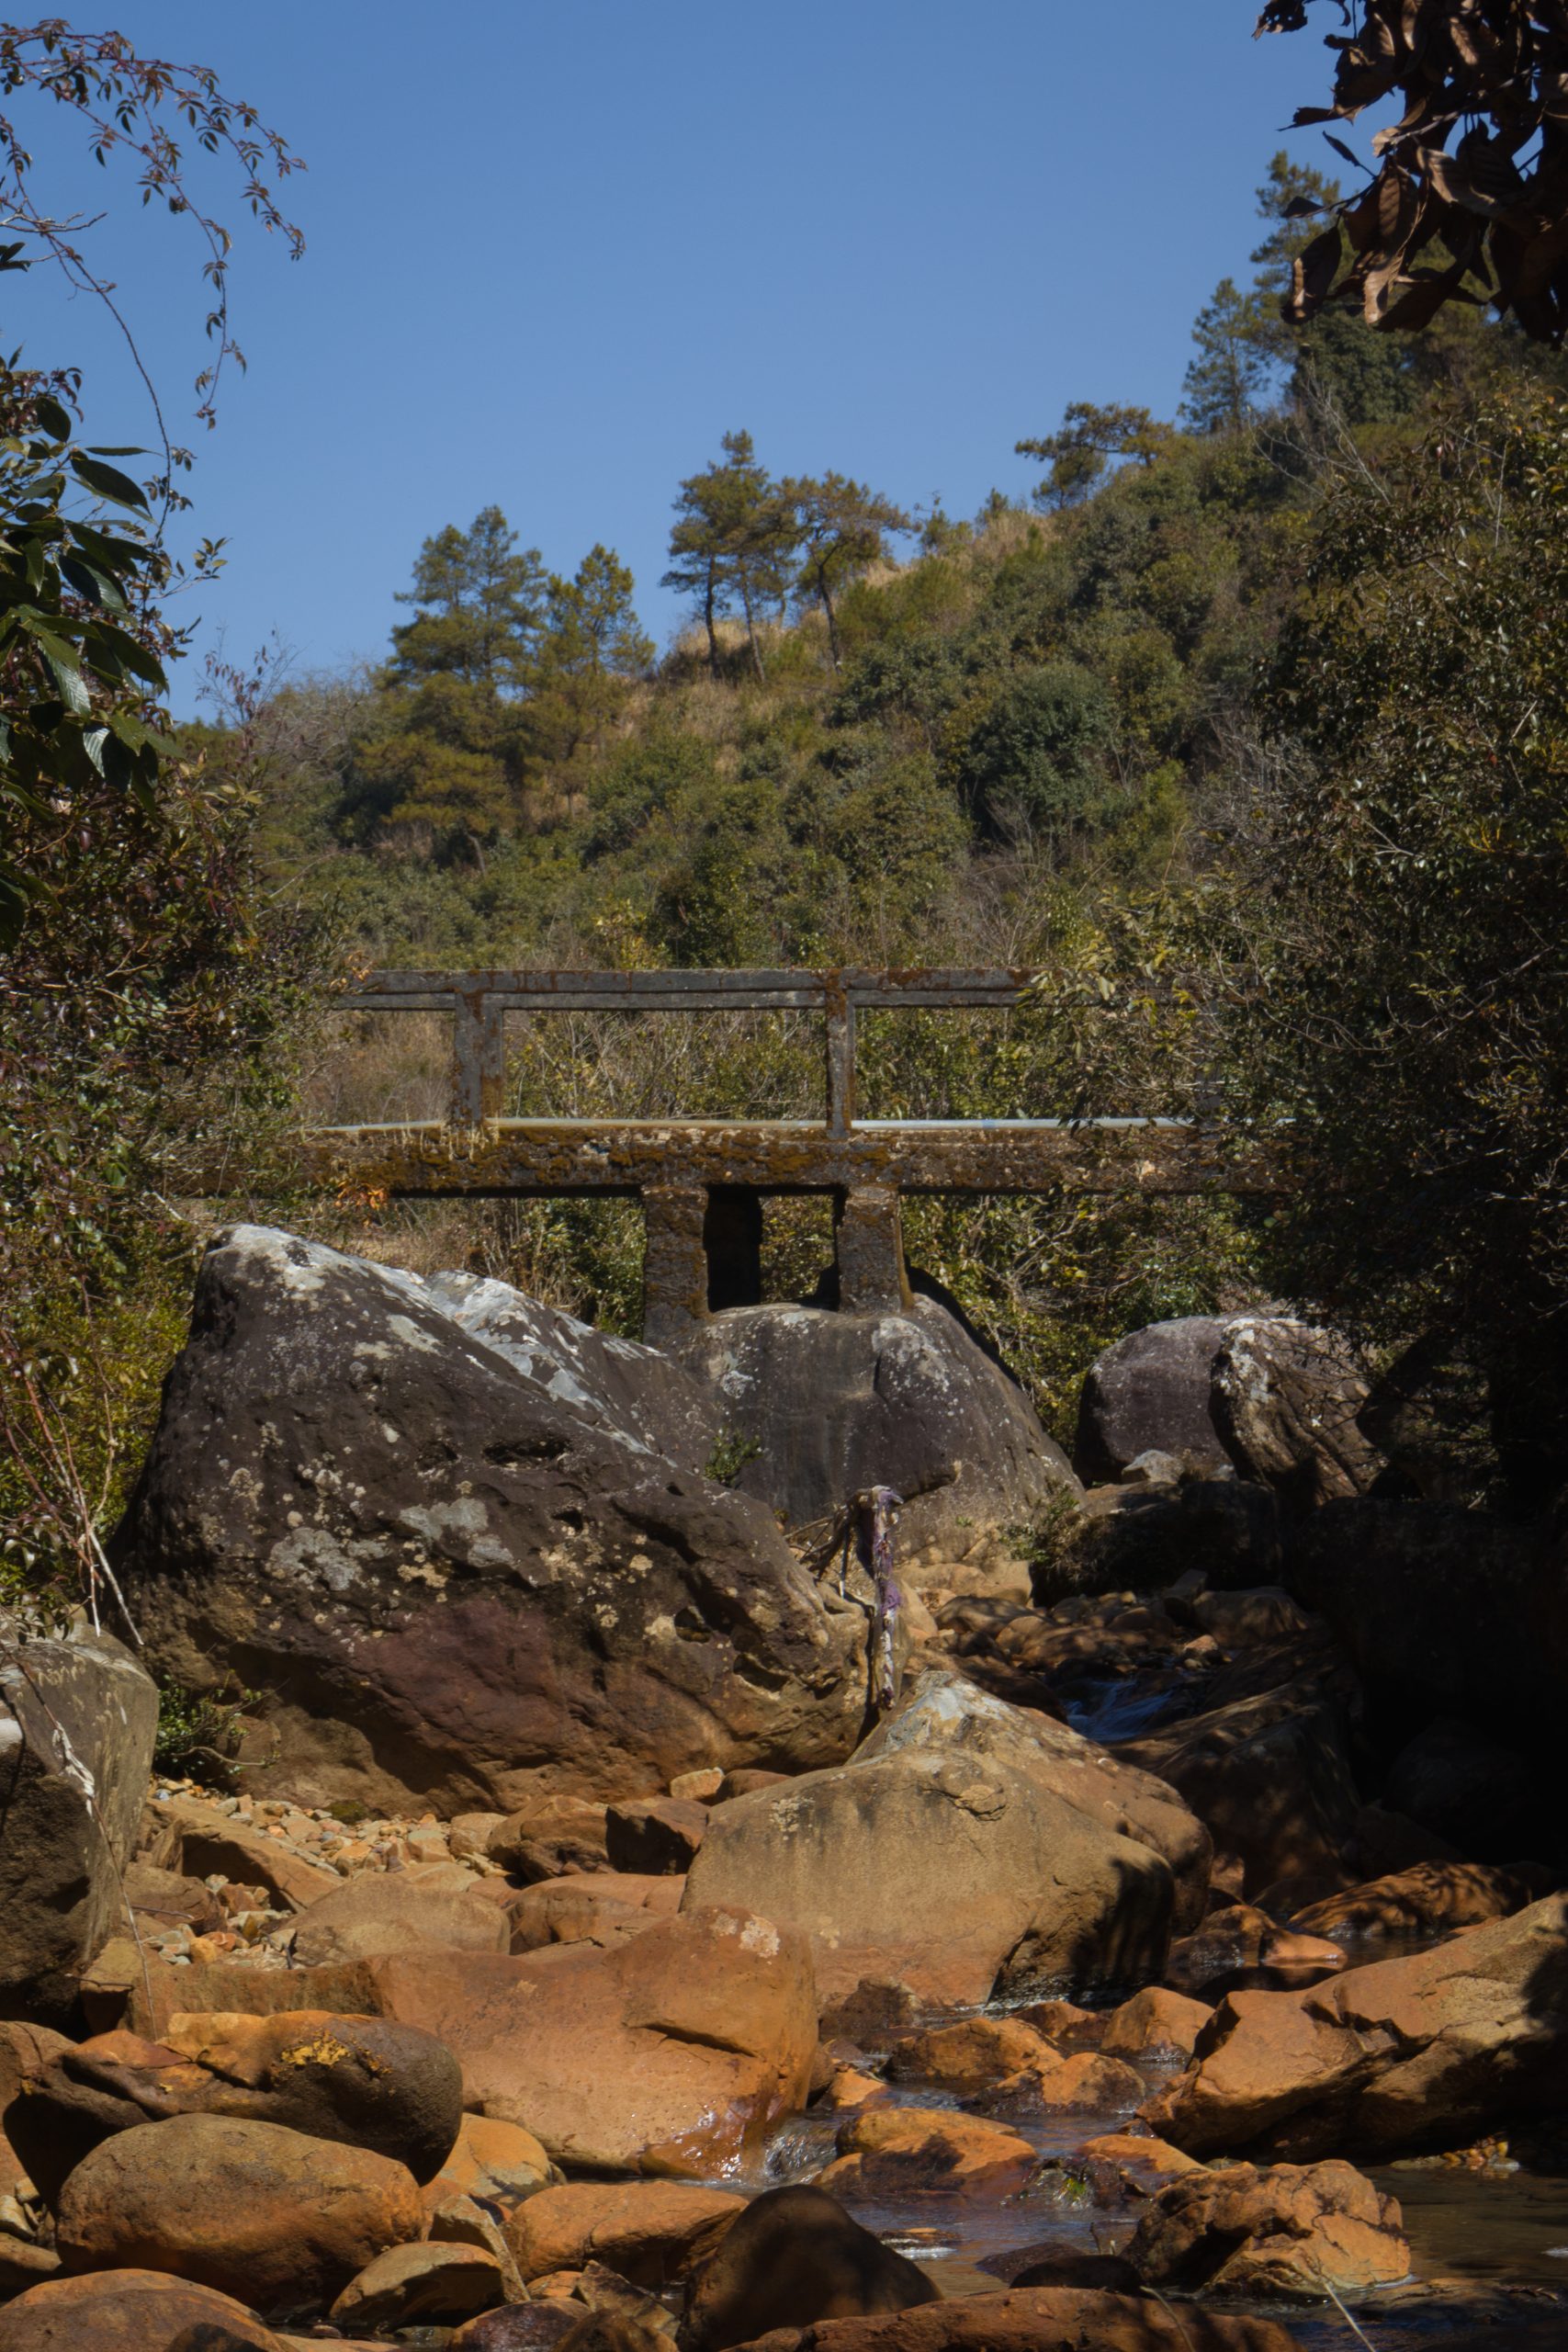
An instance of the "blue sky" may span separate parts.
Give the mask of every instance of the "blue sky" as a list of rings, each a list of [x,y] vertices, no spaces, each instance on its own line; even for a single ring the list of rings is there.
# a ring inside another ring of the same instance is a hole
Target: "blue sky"
[[[1193,316],[1223,274],[1246,275],[1254,189],[1280,144],[1331,164],[1317,133],[1280,135],[1295,105],[1318,97],[1329,66],[1315,33],[1253,41],[1251,0],[853,0],[634,6],[629,0],[309,0],[213,7],[210,0],[126,0],[107,16],[146,51],[213,65],[309,162],[284,194],[309,243],[296,265],[249,222],[224,172],[204,175],[209,206],[234,232],[232,311],[250,372],[229,380],[216,433],[198,437],[195,525],[230,541],[223,580],[194,598],[201,637],[240,661],[276,634],[305,672],[379,656],[421,538],[492,501],[558,571],[603,539],[634,566],[643,619],[663,643],[682,616],[659,585],[674,488],[741,424],[778,472],[840,468],[900,499],[972,514],[994,485],[1021,496],[1039,475],[1011,445],[1051,429],[1069,399],[1127,399],[1169,414],[1179,398]],[[198,249],[185,223],[149,212],[24,99],[43,192],[57,209],[120,198],[99,238],[180,435],[203,354]],[[97,316],[32,276],[7,278],[6,345],[88,367],[91,438],[144,438],[135,387]],[[175,703],[190,707],[195,664],[186,664]]]

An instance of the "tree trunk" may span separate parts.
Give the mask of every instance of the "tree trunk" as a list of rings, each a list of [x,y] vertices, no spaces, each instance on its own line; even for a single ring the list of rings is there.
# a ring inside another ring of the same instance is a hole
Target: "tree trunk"
[[[750,589],[742,571],[739,583],[749,644],[753,665],[759,681],[765,684],[765,674],[755,631]]]
[[[841,668],[840,649],[835,613],[826,576],[822,573],[818,580],[819,590],[827,618],[832,667],[837,672]]]
[[[704,618],[708,646],[708,660],[711,675],[716,680],[719,673],[719,651],[715,625],[715,607],[716,587],[714,569],[710,562],[707,574],[704,608]]]

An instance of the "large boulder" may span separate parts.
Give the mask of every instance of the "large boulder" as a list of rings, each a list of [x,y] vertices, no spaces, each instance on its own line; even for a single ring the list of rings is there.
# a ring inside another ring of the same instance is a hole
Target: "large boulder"
[[[84,1626],[62,1638],[33,1638],[10,1616],[0,1622],[0,2016],[65,2019],[76,1998],[81,1974],[123,1918],[119,1875],[130,1858],[146,1794],[158,1715],[158,1695],[154,1683],[117,1640]]]
[[[695,2276],[679,2337],[682,2352],[726,2352],[777,2328],[804,2327],[820,2320],[915,2309],[939,2301],[939,2290],[924,2272],[853,2220],[833,2195],[812,2186],[793,2186],[767,2191],[745,2208]]]
[[[185,2115],[142,2124],[104,2141],[75,2167],[62,2191],[55,2237],[64,2266],[71,2272],[132,2267],[161,2269],[244,2300],[264,2312],[306,2310],[333,2300],[378,2253],[420,2236],[423,2217],[416,2184],[404,2166],[381,2155],[313,2139],[279,2126],[208,2115]]]
[[[706,2264],[746,2206],[741,2197],[713,2188],[666,2180],[573,2183],[547,2188],[521,2205],[505,2223],[505,2237],[525,2283],[561,2270],[582,2270],[590,2261],[599,2261],[636,2285],[655,2292]]]
[[[906,1705],[870,1736],[847,1764],[716,1805],[686,1881],[685,1906],[724,1902],[759,1910],[811,1936],[820,1992],[832,2000],[865,1982],[901,1984],[917,2002],[969,2005],[1006,1994],[1134,1984],[1159,1973],[1170,1934],[1179,1873],[1190,1903],[1201,1904],[1209,1851],[1205,1834],[1169,1789],[1118,1763],[1060,1724],[995,1700],[955,1675],[924,1676]]]
[[[1409,2273],[1410,2256],[1399,2205],[1346,2162],[1331,2161],[1310,2166],[1194,2168],[1160,2190],[1142,2217],[1128,2256],[1145,2284],[1180,2294],[1276,2295],[1309,2300],[1363,2293],[1398,2282]]]
[[[816,1521],[874,1485],[892,1486],[906,1500],[898,1535],[903,1556],[953,1558],[974,1548],[977,1530],[1005,1528],[1038,1519],[1056,1495],[1077,1492],[1077,1481],[1022,1390],[937,1300],[919,1296],[902,1313],[852,1314],[796,1306],[763,1306],[729,1310],[708,1320],[681,1345],[682,1361],[717,1394],[728,1431],[756,1450],[736,1475],[736,1487],[761,1499],[794,1528]]]
[[[687,1471],[705,1472],[723,1429],[719,1402],[707,1388],[663,1352],[652,1347],[603,1332],[495,1279],[448,1271],[429,1278],[425,1290],[458,1326],[506,1358],[519,1375],[557,1399],[572,1405],[614,1437],[632,1436]]]
[[[241,2301],[151,2268],[125,2267],[51,2280],[32,2290],[6,2306],[0,2319],[0,2345],[5,2352],[168,2352],[171,2346],[204,2344],[226,2352],[286,2352],[286,2346]]]
[[[1342,1335],[1288,1317],[1246,1317],[1230,1319],[1213,1364],[1213,1417],[1227,1451],[1244,1476],[1273,1487],[1284,1504],[1299,1510],[1366,1493],[1385,1466],[1383,1457],[1363,1433],[1358,1418],[1368,1403],[1370,1387],[1355,1351]]]
[[[1310,1675],[1294,1683],[1174,1723],[1125,1744],[1120,1753],[1173,1787],[1207,1827],[1214,1842],[1217,1866],[1241,1873],[1241,1891],[1250,1900],[1273,1888],[1300,1887],[1300,1901],[1311,1900],[1323,1883],[1341,1885],[1357,1875],[1344,1861],[1359,1805],[1348,1758],[1348,1726],[1337,1695],[1321,1679]]]
[[[1088,1484],[1117,1480],[1140,1455],[1153,1452],[1167,1453],[1190,1471],[1226,1470],[1231,1460],[1213,1418],[1212,1371],[1228,1328],[1228,1318],[1195,1315],[1164,1321],[1135,1330],[1103,1351],[1091,1367],[1081,1390],[1075,1464]]]
[[[7,2129],[34,2181],[51,2202],[75,2165],[105,2138],[175,2114],[210,2114],[281,2125],[311,2137],[367,2148],[406,2165],[421,2182],[436,2174],[454,2148],[461,2115],[461,2074],[453,2054],[431,2036],[377,2017],[344,2018],[305,2009],[256,2018],[239,2014],[182,2015],[170,2021],[165,2043],[152,2043],[119,2030],[59,2050],[7,2112]]]
[[[1568,2098],[1568,1895],[1556,1895],[1421,1952],[1348,1970],[1302,1993],[1243,1991],[1227,1996],[1201,2037],[1189,2069],[1142,2111],[1152,2129],[1194,2154],[1239,2154],[1309,2161],[1333,2154],[1369,2158],[1461,2145],[1511,2118],[1553,2112]]]
[[[275,1758],[251,1779],[313,1804],[354,1798],[385,1809],[513,1812],[531,1793],[650,1794],[692,1764],[815,1766],[847,1753],[864,1695],[847,1652],[864,1631],[859,1611],[830,1615],[764,1509],[653,1452],[639,1430],[544,1363],[525,1374],[517,1350],[462,1326],[439,1291],[418,1279],[266,1228],[241,1226],[217,1237],[197,1275],[190,1339],[170,1374],[152,1449],[116,1544],[152,1656],[197,1690],[232,1678],[261,1690]]]
[[[605,1944],[564,1944],[518,1956],[423,1952],[370,1963],[384,2013],[423,2028],[449,2044],[463,2066],[466,2105],[528,2128],[558,2163],[598,2172],[713,2178],[759,2151],[774,2121],[805,2104],[817,2047],[816,2000],[807,1939],[740,1910],[709,1909],[657,1920],[635,1935]]]

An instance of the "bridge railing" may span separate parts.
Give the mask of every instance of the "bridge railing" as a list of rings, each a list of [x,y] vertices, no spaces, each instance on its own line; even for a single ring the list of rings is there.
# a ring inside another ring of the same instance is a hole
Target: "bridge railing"
[[[484,969],[457,974],[423,971],[378,971],[370,973],[337,1001],[344,1012],[446,1012],[455,1019],[450,1119],[458,1128],[476,1128],[502,1116],[505,1091],[505,1014],[581,1012],[692,1014],[718,1011],[803,1011],[825,1017],[826,1133],[845,1136],[856,1122],[856,1015],[872,1009],[1010,1009],[1020,1004],[1036,976],[1030,968],[834,968],[817,970],[796,968],[582,972]]]

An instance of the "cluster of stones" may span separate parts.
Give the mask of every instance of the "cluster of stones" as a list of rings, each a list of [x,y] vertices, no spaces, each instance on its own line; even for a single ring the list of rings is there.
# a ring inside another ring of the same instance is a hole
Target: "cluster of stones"
[[[3,1645],[12,1784],[0,1839],[8,2022],[0,2026],[0,2352],[267,2352],[312,2340],[450,2342],[463,2352],[719,2352],[765,2342],[768,2352],[1291,2352],[1294,2304],[1418,2296],[1398,2204],[1359,2166],[1404,2159],[1495,2165],[1568,2095],[1568,1905],[1550,1870],[1451,1840],[1454,1731],[1416,1730],[1366,1803],[1353,1734],[1363,1685],[1332,1624],[1280,1585],[1279,1494],[1202,1456],[1202,1428],[1162,1400],[1169,1476],[1112,1363],[1098,1377],[1099,1488],[1063,1476],[1072,1534],[1034,1574],[996,1548],[956,1575],[950,1532],[909,1577],[897,1704],[868,1708],[865,1602],[853,1566],[807,1532],[792,1551],[762,1507],[654,1449],[645,1350],[575,1403],[537,1307],[487,1339],[400,1277],[265,1236],[220,1246],[119,1556],[128,1593],[169,1667],[291,1657],[236,1794],[149,1779],[154,1694],[126,1650],[91,1630]],[[1226,1336],[1232,1437],[1297,1484],[1310,1412],[1262,1416],[1259,1327]],[[932,2233],[990,2215],[984,2267],[898,2253],[864,2224],[890,2209]],[[1366,1474],[1332,1414],[1323,1481]],[[1112,1720],[1125,1735],[1101,1745],[1066,1720],[1092,1700]],[[1159,1553],[1159,1577],[1082,1577]],[[1205,1340],[1203,1412],[1219,1426]]]

